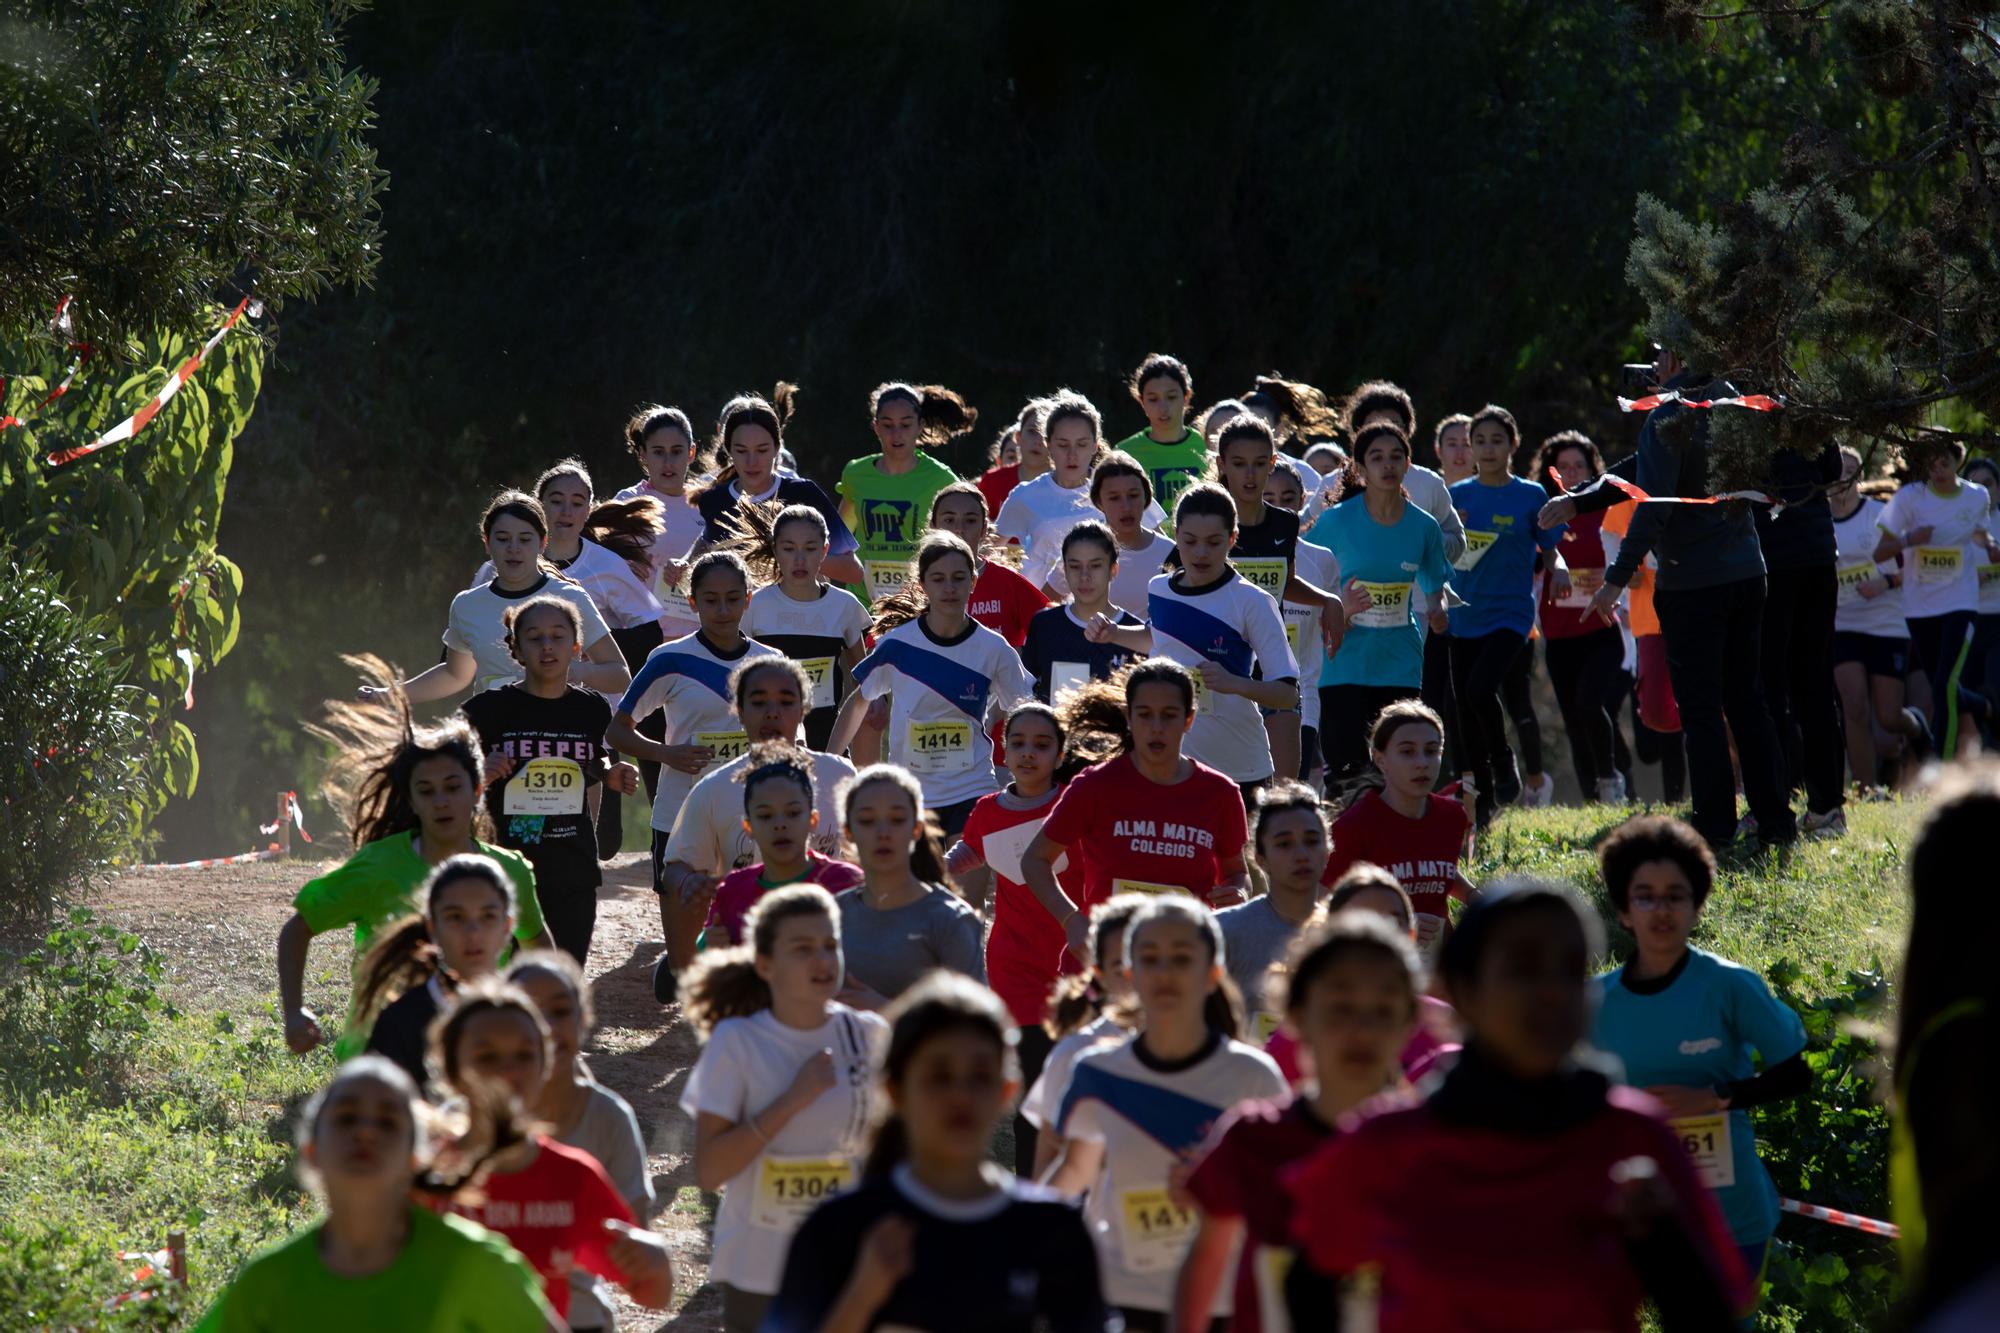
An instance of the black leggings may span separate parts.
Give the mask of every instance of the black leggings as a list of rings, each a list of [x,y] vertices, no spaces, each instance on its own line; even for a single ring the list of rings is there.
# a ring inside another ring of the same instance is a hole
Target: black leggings
[[[1041,1073],[1054,1042],[1042,1025],[1025,1025],[1018,1028],[1016,1053],[1019,1067],[1020,1087],[1031,1088]],[[1032,1180],[1039,1132],[1031,1121],[1023,1115],[1017,1105],[1013,1118],[1015,1141],[1015,1169],[1018,1177]]]
[[[1965,671],[1970,654],[1976,615],[1968,611],[1953,611],[1941,615],[1906,619],[1911,638],[1912,666],[1920,666],[1929,678],[1933,701],[1931,729],[1938,755],[1947,761],[1954,756],[1962,718],[1973,721],[1983,720],[1988,712],[1985,698],[1965,685]]]
[[[1456,699],[1452,683],[1448,633],[1431,632],[1426,638],[1423,663],[1421,695],[1423,701],[1438,713],[1444,724],[1445,753],[1441,773],[1454,771],[1461,744],[1459,737]]]
[[[1453,635],[1450,650],[1454,689],[1458,700],[1463,751],[1458,771],[1471,777],[1477,789],[1478,809],[1488,812],[1495,801],[1509,801],[1519,794],[1518,774],[1514,770],[1514,757],[1506,742],[1500,694],[1503,682],[1520,657],[1526,636],[1504,629],[1474,638]],[[1506,773],[1512,789],[1504,793],[1495,790],[1498,773]]]
[[[1371,767],[1369,732],[1374,719],[1388,704],[1420,695],[1416,687],[1347,684],[1320,687],[1321,710],[1320,741],[1326,766],[1326,785],[1330,794]]]
[[[1567,731],[1573,764],[1585,800],[1592,798],[1596,785],[1619,773],[1616,716],[1627,685],[1623,666],[1624,638],[1616,627],[1605,627],[1577,636],[1545,640],[1546,664]]]
[[[1534,710],[1531,695],[1531,675],[1535,655],[1531,641],[1524,639],[1516,658],[1501,681],[1500,694],[1502,705],[1516,732],[1524,775],[1539,775],[1545,772],[1542,738],[1537,715]]]

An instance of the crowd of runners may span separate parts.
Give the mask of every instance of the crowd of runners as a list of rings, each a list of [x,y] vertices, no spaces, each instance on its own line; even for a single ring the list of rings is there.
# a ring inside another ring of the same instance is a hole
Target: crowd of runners
[[[854,408],[879,445],[822,488],[785,448],[794,389],[731,399],[705,438],[678,408],[647,407],[624,430],[641,479],[606,501],[574,458],[493,499],[479,524],[487,562],[447,609],[441,661],[408,679],[372,658],[358,699],[332,703],[323,725],[356,852],[302,888],[276,948],[285,1040],[299,1053],[330,1040],[345,1063],[302,1117],[300,1163],[324,1198],[325,1220],[248,1264],[208,1315],[213,1330],[613,1328],[610,1285],[664,1308],[676,1286],[632,1109],[589,1076],[589,958],[602,864],[620,845],[619,796],[646,791],[663,942],[653,989],[704,1041],[681,1094],[699,1187],[720,1193],[708,1270],[728,1330],[1634,1329],[1646,1301],[1666,1329],[1731,1328],[1752,1317],[1780,1208],[1747,1111],[1810,1092],[1805,1027],[1754,972],[1690,944],[1723,856],[1845,832],[1844,803],[1885,794],[1988,732],[2000,664],[2000,551],[1989,531],[1996,466],[1943,443],[1903,451],[1901,480],[1865,481],[1859,454],[1781,455],[1760,499],[1705,503],[1708,413],[1671,400],[1705,382],[1660,351],[1657,406],[1614,476],[1582,432],[1530,443],[1500,405],[1422,422],[1406,391],[1373,381],[1342,400],[1273,375],[1191,417],[1194,377],[1174,356],[1148,356],[1128,382],[1145,427],[1113,444],[1101,408],[1069,389],[1031,401],[995,437],[989,470],[963,480],[929,451],[976,427],[977,412],[946,387],[885,383]],[[1978,784],[1936,806],[1912,867],[1926,983],[1905,994],[1898,1216],[1926,1265],[1916,1307],[1944,1320],[1983,1291],[1970,1182],[1990,1180],[1995,1153],[1963,1106],[1993,1106],[1978,947],[1924,902],[1965,869],[1951,858],[2000,797]],[[1599,915],[1559,884],[1469,879],[1473,843],[1505,806],[1633,801],[1644,767],[1689,822],[1633,813],[1599,847],[1604,892],[1633,947],[1608,974]],[[353,1002],[336,1023],[301,1002],[312,939],[352,931]],[[1559,709],[1569,769],[1545,747],[1538,698]],[[423,726],[411,706],[454,698],[457,715]]]

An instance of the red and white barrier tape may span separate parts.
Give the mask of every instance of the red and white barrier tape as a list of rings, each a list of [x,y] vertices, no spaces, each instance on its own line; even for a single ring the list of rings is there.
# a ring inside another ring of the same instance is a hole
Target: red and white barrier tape
[[[1780,1198],[1781,1211],[1892,1239],[1900,1237],[1900,1228],[1892,1223],[1842,1211],[1804,1203],[1787,1198]]]
[[[220,327],[197,352],[188,358],[153,397],[130,416],[91,443],[56,452],[46,457],[45,464],[50,467],[59,467],[132,438],[149,423],[195,374],[205,359],[247,311],[253,318],[261,313],[261,305],[246,296],[227,316]]]
[[[278,844],[274,843],[264,850],[220,858],[213,858],[177,863],[152,863],[135,866],[136,870],[185,870],[214,868],[283,859],[286,853]]]
[[[285,815],[304,841],[309,844],[313,841],[304,824],[302,810],[298,802],[296,792],[287,791],[285,795]],[[283,821],[275,821],[269,824],[260,825],[260,833],[266,836],[275,835],[283,825]]]
[[[1710,409],[1722,407],[1737,407],[1758,411],[1774,411],[1783,408],[1783,400],[1769,395],[1755,394],[1716,399],[1700,400],[1685,398],[1679,390],[1668,390],[1632,399],[1620,397],[1616,400],[1623,412],[1649,411],[1664,404],[1675,403],[1694,409]]]
[[[1632,482],[1609,472],[1603,474],[1590,484],[1574,492],[1568,492],[1568,487],[1559,470],[1551,465],[1550,475],[1560,487],[1573,496],[1587,494],[1607,485],[1622,492],[1638,503],[1662,503],[1700,505],[1718,504],[1729,500],[1740,499],[1773,506],[1774,515],[1783,509],[1782,504],[1761,491],[1740,490],[1700,497],[1654,496]]]

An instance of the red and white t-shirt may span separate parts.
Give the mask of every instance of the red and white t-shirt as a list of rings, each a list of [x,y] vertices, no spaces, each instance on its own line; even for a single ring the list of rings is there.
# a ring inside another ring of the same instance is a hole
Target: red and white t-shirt
[[[987,983],[1005,1003],[1018,1026],[1033,1026],[1041,1023],[1050,991],[1059,976],[1081,970],[1079,961],[1067,953],[1065,930],[1022,880],[1021,861],[1061,794],[1053,791],[1029,808],[1016,807],[1021,798],[1003,792],[981,797],[968,816],[961,838],[995,874],[994,920],[986,944]],[[1085,914],[1095,902],[1087,897],[1079,858],[1066,856],[1055,862],[1059,884]]]
[[[1239,786],[1223,774],[1196,761],[1191,775],[1180,783],[1162,786],[1141,775],[1127,754],[1088,768],[1069,783],[1043,828],[1045,834],[1083,862],[1086,898],[1092,904],[1124,891],[1164,892],[1183,891],[1205,899],[1219,883],[1221,861],[1239,856],[1247,838],[1246,817]]]
[[[559,1315],[567,1315],[571,1295],[570,1271],[578,1268],[622,1284],[626,1277],[609,1258],[608,1249],[617,1236],[603,1225],[609,1219],[633,1224],[633,1214],[596,1159],[586,1152],[536,1135],[538,1151],[532,1163],[520,1171],[490,1174],[481,1186],[485,1201],[475,1206],[452,1204],[441,1209],[463,1215],[504,1236],[542,1278],[546,1298]]]
[[[1413,820],[1394,811],[1377,791],[1369,790],[1331,825],[1332,851],[1321,883],[1331,885],[1358,861],[1372,862],[1391,872],[1410,896],[1414,912],[1449,920],[1449,898],[1464,894],[1454,875],[1471,824],[1460,802],[1438,794],[1429,795],[1427,810],[1421,819]]]
[[[971,593],[966,614],[976,621],[999,634],[1017,650],[1024,644],[1032,617],[1049,604],[1048,599],[1022,575],[998,560],[988,559],[981,567]]]

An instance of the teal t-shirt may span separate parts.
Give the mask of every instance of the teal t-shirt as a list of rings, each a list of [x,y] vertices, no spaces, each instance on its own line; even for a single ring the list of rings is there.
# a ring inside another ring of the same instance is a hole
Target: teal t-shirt
[[[1663,991],[1643,995],[1623,985],[1623,966],[1603,976],[1593,1044],[1624,1062],[1627,1083],[1635,1087],[1667,1085],[1713,1087],[1753,1076],[1753,1051],[1770,1067],[1803,1051],[1806,1037],[1800,1017],[1775,997],[1758,973],[1693,947],[1683,970]],[[1777,1191],[1759,1160],[1748,1111],[1734,1110],[1721,1114],[1728,1127],[1727,1171],[1734,1183],[1717,1187],[1715,1194],[1738,1244],[1757,1245],[1772,1236],[1779,1215]],[[1696,1137],[1698,1166],[1703,1152],[1720,1155],[1714,1128],[1676,1121],[1685,1137]]]
[[[251,1259],[196,1327],[195,1333],[351,1333],[355,1330],[396,1330],[400,1333],[539,1333],[556,1324],[536,1273],[504,1238],[463,1217],[438,1215],[412,1205],[408,1240],[399,1256],[382,1272],[357,1279],[329,1273],[318,1252],[320,1228],[313,1226]]]
[[[1537,551],[1554,549],[1563,528],[1543,530],[1535,520],[1549,497],[1538,484],[1513,476],[1500,486],[1488,486],[1475,477],[1450,486],[1451,501],[1462,517],[1467,543],[1451,574],[1451,588],[1466,604],[1450,610],[1450,631],[1455,637],[1474,638],[1504,630],[1526,635],[1535,624],[1534,564]]]
[[[1367,511],[1364,496],[1357,494],[1323,512],[1305,539],[1335,553],[1343,588],[1351,578],[1367,586],[1374,604],[1351,619],[1338,651],[1324,662],[1319,681],[1322,686],[1349,685],[1416,688],[1422,682],[1423,638],[1416,615],[1417,591],[1432,596],[1445,585],[1449,574],[1439,523],[1417,505],[1405,502],[1402,517],[1393,525],[1378,523]]]

